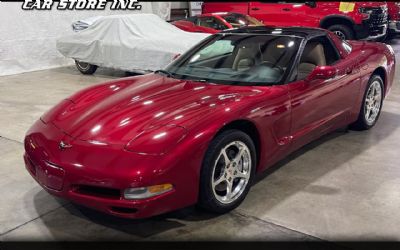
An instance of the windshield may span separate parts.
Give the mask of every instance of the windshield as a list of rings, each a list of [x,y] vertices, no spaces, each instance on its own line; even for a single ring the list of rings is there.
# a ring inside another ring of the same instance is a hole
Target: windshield
[[[291,65],[300,43],[302,39],[297,37],[268,35],[248,34],[219,34],[214,36],[198,48],[188,52],[183,56],[168,66],[166,70],[175,78],[207,81],[224,84],[237,85],[268,85],[280,83]]]
[[[263,26],[263,23],[252,17],[245,15],[233,13],[227,15],[221,16],[226,21],[231,24],[233,28],[237,28],[247,26]]]

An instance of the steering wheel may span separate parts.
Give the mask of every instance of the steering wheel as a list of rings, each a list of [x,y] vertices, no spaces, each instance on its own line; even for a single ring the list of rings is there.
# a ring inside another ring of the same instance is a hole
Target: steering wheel
[[[266,66],[271,68],[278,69],[282,75],[283,71],[284,73],[284,69],[280,66],[268,61],[265,61],[263,62],[259,65]]]

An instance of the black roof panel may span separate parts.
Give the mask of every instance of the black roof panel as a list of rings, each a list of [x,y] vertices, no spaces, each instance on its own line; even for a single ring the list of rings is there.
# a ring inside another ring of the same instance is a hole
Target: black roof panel
[[[235,29],[231,29],[220,32],[221,33],[237,33],[260,34],[272,34],[300,36],[300,37],[309,38],[317,36],[326,35],[327,31],[323,29],[318,28],[298,27],[288,27],[268,26],[255,26],[251,27],[244,27]]]

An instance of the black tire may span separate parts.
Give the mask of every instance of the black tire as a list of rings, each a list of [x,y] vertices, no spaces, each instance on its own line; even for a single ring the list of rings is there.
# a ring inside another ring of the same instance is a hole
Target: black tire
[[[75,64],[78,70],[83,74],[90,75],[90,74],[94,74],[98,67],[98,66],[83,62],[76,60],[75,59]]]
[[[384,95],[384,86],[382,78],[378,75],[372,75],[366,87],[364,95],[362,100],[362,104],[361,107],[357,121],[350,125],[351,130],[352,129],[361,131],[362,130],[367,130],[373,127],[376,123],[379,118],[382,108],[383,101]],[[366,100],[369,89],[372,84],[377,81],[378,81],[381,88],[381,97],[379,110],[377,115],[372,123],[367,121],[366,118]]]
[[[225,213],[238,207],[246,196],[252,183],[254,177],[257,164],[256,159],[256,148],[251,138],[245,133],[239,130],[227,130],[218,135],[211,143],[205,155],[202,166],[200,180],[199,200],[198,205],[207,210],[216,213]],[[222,149],[229,144],[238,141],[246,145],[249,150],[251,162],[249,173],[249,178],[247,184],[243,187],[243,191],[230,203],[223,203],[219,201],[214,193],[212,185],[212,178],[214,178],[214,167]]]
[[[354,40],[355,36],[353,30],[349,27],[345,25],[339,24],[335,24],[337,25],[332,25],[328,27],[328,31],[329,30],[333,32],[338,35],[339,38],[346,40]]]

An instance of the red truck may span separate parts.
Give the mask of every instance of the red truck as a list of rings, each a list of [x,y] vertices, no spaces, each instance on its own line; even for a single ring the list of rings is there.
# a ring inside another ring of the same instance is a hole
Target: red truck
[[[209,13],[225,11],[228,12],[235,12],[249,15],[263,22],[267,25],[284,26],[295,26],[318,27],[324,28],[332,31],[343,39],[350,40],[357,39],[376,40],[384,38],[386,36],[388,24],[388,10],[386,2],[326,2],[309,1],[305,2],[278,2],[274,3],[266,2],[206,2],[202,4],[202,13]]]
[[[389,34],[393,36],[394,35],[400,34],[400,2],[387,2],[388,7],[389,23]]]

